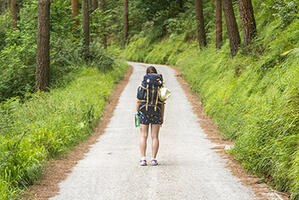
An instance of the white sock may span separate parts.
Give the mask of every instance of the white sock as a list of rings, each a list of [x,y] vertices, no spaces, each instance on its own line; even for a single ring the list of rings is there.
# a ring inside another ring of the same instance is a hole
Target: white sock
[[[156,160],[156,158],[152,158],[152,160]]]
[[[142,157],[141,160],[146,160],[146,157]]]

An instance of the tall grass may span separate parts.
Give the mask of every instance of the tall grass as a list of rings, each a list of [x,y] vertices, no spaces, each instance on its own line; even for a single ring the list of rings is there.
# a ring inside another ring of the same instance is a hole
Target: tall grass
[[[298,67],[299,59],[298,36],[298,20],[283,29],[279,27],[280,20],[270,22],[259,32],[259,36],[249,48],[243,47],[233,60],[230,55],[228,41],[224,42],[222,49],[217,51],[212,43],[201,52],[196,42],[184,42],[184,34],[178,35],[153,44],[151,48],[147,48],[146,38],[142,38],[130,44],[124,52],[128,59],[156,63],[162,63],[176,65],[182,70],[184,78],[189,82],[192,90],[199,95],[203,103],[205,112],[212,117],[226,138],[235,140],[235,147],[231,152],[242,164],[244,168],[262,177],[276,189],[292,193],[292,199],[299,199],[299,174],[298,151],[299,131],[298,125],[299,83],[299,72]],[[138,51],[139,47],[149,51]]]
[[[53,89],[48,93],[40,93],[31,95],[31,97],[23,103],[17,98],[11,99],[0,104],[0,199],[16,199],[22,190],[39,178],[42,172],[42,167],[48,159],[55,157],[64,153],[84,139],[89,135],[101,116],[107,99],[114,88],[116,83],[121,79],[127,68],[126,64],[119,67],[115,67],[113,70],[102,72],[95,68],[90,68],[84,67],[77,72],[69,75],[74,79],[63,87]]]

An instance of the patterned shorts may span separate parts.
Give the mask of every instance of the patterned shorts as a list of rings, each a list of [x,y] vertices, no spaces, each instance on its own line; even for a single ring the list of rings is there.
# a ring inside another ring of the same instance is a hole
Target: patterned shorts
[[[139,113],[140,113],[140,123],[145,125],[154,124],[160,124],[160,125],[162,124],[160,110],[156,109],[158,110],[155,112],[148,112],[144,109],[146,108],[142,108]]]

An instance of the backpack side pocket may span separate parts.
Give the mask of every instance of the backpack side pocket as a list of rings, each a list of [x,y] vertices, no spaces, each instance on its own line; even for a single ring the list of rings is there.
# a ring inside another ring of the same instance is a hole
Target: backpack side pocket
[[[137,99],[142,100],[146,100],[146,94],[147,96],[146,92],[146,88],[142,87],[144,86],[139,86],[137,90]]]

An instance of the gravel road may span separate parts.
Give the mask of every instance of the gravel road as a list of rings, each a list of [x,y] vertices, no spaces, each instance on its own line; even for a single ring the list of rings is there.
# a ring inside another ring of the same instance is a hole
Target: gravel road
[[[243,186],[238,178],[233,176],[225,166],[225,162],[212,148],[218,146],[207,139],[205,134],[199,125],[197,116],[193,113],[192,108],[183,90],[177,81],[175,75],[175,71],[168,67],[159,65],[154,65],[164,78],[165,84],[172,92],[171,98],[167,100],[165,114],[165,122],[160,132],[160,149],[157,158],[159,162],[159,166],[149,166],[143,167],[139,166],[139,130],[134,127],[134,119],[136,100],[136,91],[148,65],[136,63],[128,63],[135,68],[128,84],[121,95],[113,116],[104,133],[92,147],[83,160],[79,161],[67,178],[59,184],[60,190],[59,194],[51,199],[56,200],[115,200],[122,199],[127,200],[140,199],[172,200],[176,199],[199,200],[252,200],[256,198],[250,188]],[[149,144],[147,158],[151,159],[151,150]]]

